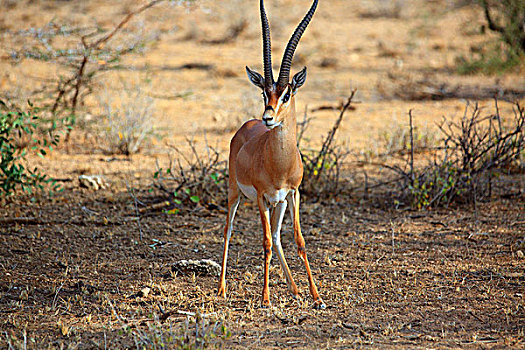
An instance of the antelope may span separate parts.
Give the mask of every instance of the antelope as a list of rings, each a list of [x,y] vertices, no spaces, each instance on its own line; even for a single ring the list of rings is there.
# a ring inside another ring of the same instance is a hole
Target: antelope
[[[272,69],[270,30],[264,6],[263,0],[260,0],[260,11],[262,27],[264,76],[246,67],[249,80],[263,91],[265,109],[261,120],[253,119],[244,123],[231,140],[229,158],[228,211],[224,233],[224,244],[222,266],[218,289],[218,296],[226,297],[226,283],[225,278],[229,244],[235,215],[240,202],[241,193],[251,200],[257,203],[263,230],[264,270],[264,279],[262,295],[262,307],[270,306],[269,289],[269,267],[272,254],[272,241],[289,289],[295,299],[300,295],[286,261],[280,241],[280,231],[286,209],[289,203],[293,224],[294,236],[300,258],[304,261],[308,278],[310,294],[313,298],[315,307],[320,308],[326,307],[319,294],[309,265],[299,219],[299,203],[300,199],[299,188],[303,175],[303,169],[300,152],[297,148],[295,98],[298,89],[306,82],[306,67],[294,75],[289,83],[290,70],[294,52],[317,7],[318,0],[314,0],[309,10],[295,30],[288,43],[283,56],[277,82],[274,81]]]

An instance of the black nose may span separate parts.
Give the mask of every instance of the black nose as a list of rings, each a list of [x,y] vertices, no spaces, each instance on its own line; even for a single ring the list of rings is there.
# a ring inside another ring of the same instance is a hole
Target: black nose
[[[265,107],[265,112],[269,110],[272,111],[274,111],[273,107],[269,105]]]

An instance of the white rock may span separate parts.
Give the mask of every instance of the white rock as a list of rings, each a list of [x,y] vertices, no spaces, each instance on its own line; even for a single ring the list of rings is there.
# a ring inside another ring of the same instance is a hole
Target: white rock
[[[80,175],[78,178],[81,187],[83,187],[97,191],[97,190],[106,188],[107,186],[100,175]]]
[[[211,260],[207,259],[200,260],[182,260],[175,262],[172,266],[172,271],[182,274],[188,274],[205,275],[215,276],[219,275],[221,268],[219,264]]]

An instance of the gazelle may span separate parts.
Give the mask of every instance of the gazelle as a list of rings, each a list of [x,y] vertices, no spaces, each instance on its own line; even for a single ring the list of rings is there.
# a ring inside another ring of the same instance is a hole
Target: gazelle
[[[261,120],[255,119],[248,121],[236,132],[230,143],[229,166],[228,212],[224,233],[224,247],[221,273],[218,289],[218,296],[226,297],[226,284],[225,280],[228,251],[234,217],[240,201],[241,192],[250,199],[257,202],[263,229],[264,267],[264,282],[262,294],[262,306],[270,306],[269,291],[269,267],[272,254],[272,240],[289,288],[295,298],[299,295],[298,289],[292,277],[283,252],[280,240],[281,225],[288,203],[293,223],[294,235],[299,255],[304,262],[308,278],[310,291],[316,307],[326,308],[320,297],[311,272],[305,248],[305,242],[301,232],[299,217],[299,188],[303,175],[303,169],[300,152],[297,147],[296,128],[295,95],[306,79],[306,67],[294,75],[291,82],[289,82],[291,64],[294,52],[300,39],[316,10],[318,0],[314,0],[309,10],[294,32],[288,43],[284,53],[277,82],[273,78],[271,56],[270,30],[264,7],[263,0],[260,0],[260,11],[262,26],[264,77],[246,66],[249,80],[263,91],[265,109]]]

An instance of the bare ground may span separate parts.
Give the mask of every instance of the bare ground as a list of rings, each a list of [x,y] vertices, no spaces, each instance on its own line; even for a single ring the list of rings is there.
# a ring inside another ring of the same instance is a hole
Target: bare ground
[[[2,342],[21,340],[23,330],[27,332],[30,348],[74,348],[118,348],[132,346],[138,330],[147,330],[153,314],[172,313],[162,324],[181,328],[188,316],[177,311],[208,313],[211,320],[221,320],[233,334],[225,343],[225,347],[272,348],[423,347],[427,348],[488,347],[522,347],[524,343],[524,322],[523,299],[525,282],[523,254],[525,219],[523,198],[496,198],[490,203],[480,203],[477,208],[456,208],[426,212],[387,210],[346,198],[325,203],[303,204],[301,212],[308,251],[320,292],[328,307],[324,310],[314,310],[309,296],[304,268],[296,254],[291,230],[285,225],[283,236],[284,248],[302,295],[302,300],[294,301],[287,291],[283,276],[274,262],[271,272],[271,309],[259,308],[262,285],[261,234],[255,208],[249,204],[240,209],[232,242],[227,280],[227,300],[215,297],[218,276],[173,275],[170,265],[181,259],[210,259],[221,261],[223,212],[201,208],[179,215],[170,215],[155,211],[143,211],[138,222],[132,197],[129,193],[93,195],[86,190],[60,195],[49,201],[22,206],[14,203],[9,206],[19,215],[17,222],[3,223],[0,237],[1,295],[0,303]],[[139,197],[146,206],[162,198],[142,192]],[[139,292],[146,286],[152,291],[143,298]],[[118,334],[127,325],[131,333]]]

